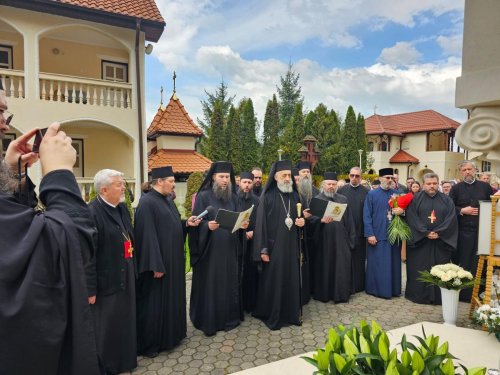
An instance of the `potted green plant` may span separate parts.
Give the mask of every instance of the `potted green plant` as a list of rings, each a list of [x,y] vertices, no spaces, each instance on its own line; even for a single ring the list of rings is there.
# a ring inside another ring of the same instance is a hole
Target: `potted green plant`
[[[433,335],[427,336],[423,328],[423,337],[415,336],[419,343],[419,347],[407,341],[405,334],[400,343],[402,351],[398,354],[396,349],[390,350],[390,342],[386,332],[373,320],[370,325],[362,319],[358,327],[348,328],[341,325],[329,330],[328,339],[323,349],[319,349],[310,357],[301,357],[317,368],[314,374],[329,375],[413,375],[421,374],[430,375],[455,375],[458,367],[454,363],[455,357],[448,352],[448,342],[439,343],[439,338]],[[469,369],[461,365],[464,373],[470,375],[484,375],[486,371],[485,367]]]

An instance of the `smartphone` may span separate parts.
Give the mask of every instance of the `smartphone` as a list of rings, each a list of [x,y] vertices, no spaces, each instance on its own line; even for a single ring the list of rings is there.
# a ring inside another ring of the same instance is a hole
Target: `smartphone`
[[[47,131],[48,128],[44,128],[39,130],[38,130],[35,136],[35,140],[32,149],[32,151],[36,153],[40,153],[39,152],[40,145],[44,136]]]

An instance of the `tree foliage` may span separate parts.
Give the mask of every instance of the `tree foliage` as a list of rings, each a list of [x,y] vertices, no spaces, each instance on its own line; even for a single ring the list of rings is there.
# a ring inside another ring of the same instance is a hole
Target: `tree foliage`
[[[238,112],[240,113],[241,125],[241,144],[244,150],[241,154],[239,162],[242,171],[250,171],[253,166],[258,165],[259,160],[260,146],[256,137],[256,131],[257,121],[255,116],[253,104],[252,100],[248,98],[241,101]]]
[[[301,94],[301,88],[299,84],[300,74],[295,72],[293,69],[293,65],[290,61],[288,69],[284,77],[280,75],[280,87],[277,86],[277,90],[279,98],[279,107],[280,129],[280,134],[285,131],[286,126],[288,125],[295,111],[297,103],[303,105],[303,98]]]
[[[304,118],[302,110],[302,104],[297,102],[292,116],[286,127],[283,135],[283,139],[281,147],[284,151],[285,158],[290,160],[295,164],[300,158],[299,149],[303,146],[304,130]]]
[[[214,103],[210,125],[210,136],[208,139],[208,141],[206,153],[207,157],[215,161],[220,160],[224,160],[227,156],[227,144],[225,136],[225,123],[223,103],[218,101]]]
[[[347,111],[342,130],[342,141],[343,155],[341,172],[345,172],[349,169],[354,166],[358,166],[359,162],[358,146],[357,123],[356,115],[352,106],[349,106]]]
[[[241,168],[241,160],[242,156],[243,148],[241,140],[241,123],[239,111],[232,106],[231,106],[228,117],[226,126],[227,142],[228,147],[227,152],[227,157],[224,159],[232,162],[235,173],[239,173],[242,169]]]
[[[276,96],[277,95],[273,94],[273,99],[268,101],[265,114],[263,128],[262,164],[262,167],[267,171],[269,170],[273,162],[277,160],[278,156],[278,150],[280,147],[280,142],[279,135],[280,131],[279,112],[279,108]]]
[[[192,196],[198,191],[201,186],[203,182],[203,174],[200,172],[192,172],[187,181],[187,190],[184,203],[185,217],[190,217],[192,214]]]

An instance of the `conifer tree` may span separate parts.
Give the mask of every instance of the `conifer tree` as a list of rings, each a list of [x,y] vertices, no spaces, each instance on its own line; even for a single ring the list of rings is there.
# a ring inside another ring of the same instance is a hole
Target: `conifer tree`
[[[208,139],[207,157],[215,161],[224,160],[227,156],[227,143],[225,138],[224,119],[224,114],[223,103],[220,101],[216,101],[213,106],[212,115],[210,122],[210,136]]]
[[[192,197],[200,188],[203,181],[203,175],[200,171],[191,173],[186,182],[187,186],[186,185],[187,190],[184,203],[184,210],[186,218],[192,216]]]
[[[358,144],[357,125],[356,115],[352,106],[349,106],[347,111],[342,130],[342,138],[343,158],[341,172],[346,173],[350,168],[359,164]]]
[[[278,150],[280,147],[279,131],[280,133],[279,112],[279,108],[276,96],[277,95],[273,94],[273,99],[268,101],[266,109],[263,127],[263,136],[262,159],[262,167],[268,172],[273,162],[277,160],[278,156]]]
[[[363,150],[362,157],[362,166],[363,170],[367,170],[368,150],[368,149],[365,126],[365,121],[364,116],[361,115],[361,113],[358,113],[357,122],[357,146],[359,151],[359,149]]]
[[[232,162],[235,173],[241,172],[241,157],[242,153],[241,128],[241,122],[239,112],[232,106],[231,106],[228,117],[226,126],[227,132],[227,160]]]
[[[303,104],[303,98],[301,94],[301,88],[299,85],[300,74],[293,71],[293,64],[289,61],[288,69],[284,77],[280,75],[280,87],[277,87],[277,90],[279,98],[279,107],[280,129],[280,134],[282,134],[289,123],[294,113],[297,104]]]
[[[241,152],[240,162],[239,163],[242,171],[250,171],[253,166],[258,165],[259,160],[260,146],[256,137],[256,131],[257,121],[256,119],[252,100],[249,98],[241,101],[240,103],[239,110],[241,122],[241,147],[245,150]]]
[[[296,103],[294,111],[292,117],[288,123],[283,136],[283,141],[281,146],[284,151],[284,156],[288,159],[295,163],[300,159],[300,155],[298,151],[303,145],[304,131],[304,118],[302,110],[302,103]]]

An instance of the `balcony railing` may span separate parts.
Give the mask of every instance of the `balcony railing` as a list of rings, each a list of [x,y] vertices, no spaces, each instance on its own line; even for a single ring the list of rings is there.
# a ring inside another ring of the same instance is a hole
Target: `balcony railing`
[[[112,107],[126,109],[132,109],[132,84],[115,82],[87,78],[68,76],[56,74],[39,73],[39,85],[40,99],[50,101],[64,102],[69,104]]]
[[[85,202],[89,202],[90,198],[90,192],[94,184],[94,182],[93,177],[77,177],[76,179],[81,192],[82,198],[83,198]],[[123,179],[125,180],[128,186],[132,191],[133,192],[135,192],[135,179],[131,178],[127,178]]]
[[[5,69],[0,69],[0,80],[1,80],[7,97],[24,98],[25,93],[24,78],[24,71]]]

